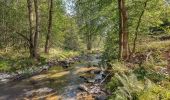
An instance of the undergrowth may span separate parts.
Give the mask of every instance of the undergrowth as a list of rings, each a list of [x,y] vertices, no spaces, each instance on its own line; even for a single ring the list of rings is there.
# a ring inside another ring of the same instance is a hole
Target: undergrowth
[[[162,72],[158,69],[166,69],[166,68],[168,64],[166,57],[166,51],[168,51],[170,46],[170,41],[153,41],[150,43],[140,44],[137,50],[137,56],[134,56],[134,58],[128,62],[119,62],[117,61],[110,64],[112,67],[113,75],[110,81],[106,86],[111,92],[113,94],[108,98],[111,100],[170,100],[170,79],[169,75],[165,72]],[[142,59],[140,58],[143,57]]]
[[[40,50],[40,56],[39,61],[37,61],[33,59],[29,58],[29,56],[27,52],[21,51],[19,51],[23,53],[18,53],[17,51],[13,51],[11,50],[7,52],[3,51],[0,51],[0,72],[14,72],[18,70],[24,70],[31,67],[38,67],[46,64],[48,61],[53,60],[66,60],[66,59],[74,57],[79,55],[80,53],[76,51],[70,51],[64,50],[57,48],[51,48],[50,53],[48,54],[43,53],[43,50]]]
[[[170,98],[170,92],[169,88],[165,87],[170,85],[169,80],[165,75],[158,73],[152,70],[146,69],[144,67],[140,67],[133,69],[131,69],[127,67],[122,63],[114,63],[113,66],[113,72],[114,74],[111,80],[107,85],[107,88],[112,92],[112,96],[110,96],[110,100],[169,100]],[[166,86],[164,85],[163,84],[163,83],[167,83]],[[145,96],[146,95],[148,96]],[[162,99],[159,99],[160,98]]]

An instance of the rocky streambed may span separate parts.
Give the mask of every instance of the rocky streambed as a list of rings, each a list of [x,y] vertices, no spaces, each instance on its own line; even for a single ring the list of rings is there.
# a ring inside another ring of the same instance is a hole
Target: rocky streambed
[[[76,59],[76,64],[72,58],[71,60],[56,62],[61,64],[58,64],[63,66],[55,66],[58,65],[54,62],[50,62],[47,68],[47,65],[38,70],[39,70],[39,74],[36,74],[32,76],[19,81],[6,82],[5,84],[1,84],[0,87],[0,99],[10,100],[19,99],[32,99],[59,100],[106,100],[108,95],[111,94],[104,87],[105,81],[109,78],[110,74],[108,71],[102,68],[98,67],[98,62],[99,64],[100,59],[99,55],[90,55],[79,58],[73,58]],[[0,77],[0,81],[4,83],[4,79],[11,79],[12,76],[8,75],[4,75],[1,79]],[[45,71],[42,70],[47,70]]]

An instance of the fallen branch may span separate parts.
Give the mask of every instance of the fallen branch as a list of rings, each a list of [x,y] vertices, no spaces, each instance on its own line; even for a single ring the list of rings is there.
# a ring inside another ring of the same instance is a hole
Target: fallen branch
[[[22,37],[29,42],[30,41],[29,38],[22,34],[22,33],[17,32],[15,33]]]
[[[111,73],[110,73],[99,83],[102,84],[104,82]]]

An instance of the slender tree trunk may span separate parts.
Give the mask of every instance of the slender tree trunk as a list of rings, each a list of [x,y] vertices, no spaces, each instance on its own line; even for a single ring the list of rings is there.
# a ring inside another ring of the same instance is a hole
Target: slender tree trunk
[[[87,42],[87,50],[91,51],[92,49],[92,41],[91,36],[89,36]]]
[[[28,9],[29,21],[29,25],[30,29],[29,30],[30,32],[29,43],[30,57],[33,58],[35,57],[34,52],[34,27],[33,23],[34,19],[33,10],[33,1],[31,0],[27,0]]]
[[[92,49],[92,35],[90,30],[89,29],[90,25],[91,27],[91,22],[88,27],[87,42],[87,50],[91,51]]]
[[[119,15],[119,59],[121,60],[125,60],[129,57],[129,53],[128,40],[128,18],[127,11],[125,5],[125,1],[123,0],[118,0]]]
[[[49,53],[49,49],[50,49],[49,45],[51,37],[52,25],[52,19],[53,5],[53,0],[49,0],[49,13],[48,26],[48,32],[46,38],[45,51],[45,53]]]
[[[87,50],[91,51],[92,49],[92,45],[93,39],[92,41],[93,36],[90,28],[92,27],[92,21],[89,22],[87,28],[88,26],[88,30],[87,33],[88,31],[87,36]]]
[[[34,0],[35,16],[36,20],[35,30],[34,41],[34,54],[36,59],[39,55],[38,54],[38,46],[39,32],[40,31],[39,28],[40,20],[39,19],[40,15],[39,17],[39,0]]]
[[[136,43],[138,36],[138,34],[140,26],[142,19],[143,16],[145,12],[147,5],[147,4],[149,0],[146,0],[144,4],[144,8],[139,17],[138,22],[136,27],[135,36],[133,44],[132,54],[131,55],[134,53],[135,53],[136,47]]]

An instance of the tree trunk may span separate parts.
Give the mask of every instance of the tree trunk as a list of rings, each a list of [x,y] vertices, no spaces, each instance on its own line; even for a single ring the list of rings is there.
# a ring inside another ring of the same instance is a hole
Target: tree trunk
[[[144,4],[144,8],[139,17],[138,22],[136,27],[135,36],[133,44],[132,54],[131,55],[134,53],[135,53],[136,47],[136,43],[138,36],[138,34],[140,26],[142,19],[143,16],[145,12],[147,5],[147,4],[149,0],[146,0]]]
[[[48,32],[46,38],[45,51],[45,53],[49,53],[49,49],[50,49],[49,45],[51,37],[52,25],[52,19],[53,5],[53,0],[49,0],[49,13],[48,26]]]
[[[128,59],[129,55],[128,39],[128,18],[127,11],[126,9],[124,0],[118,0],[119,15],[119,58],[120,60],[124,60]]]
[[[90,30],[88,30],[88,33],[86,39],[87,37],[87,50],[91,51],[92,49],[92,35]],[[89,28],[88,27],[88,29],[89,29]]]
[[[34,19],[33,10],[33,1],[31,0],[27,0],[28,9],[29,19],[29,25],[30,29],[29,30],[30,32],[29,43],[30,57],[33,58],[35,57],[34,52],[34,27],[33,23]]]
[[[87,46],[87,50],[91,51],[92,49],[92,42],[90,38],[91,37],[88,37]]]
[[[40,22],[39,17],[39,5],[38,7],[39,3],[38,4],[39,0],[34,0],[35,16],[36,20],[35,26],[35,30],[34,41],[34,54],[36,59],[39,55],[38,54],[38,46],[39,32],[39,26]]]

